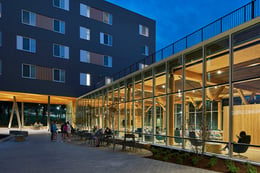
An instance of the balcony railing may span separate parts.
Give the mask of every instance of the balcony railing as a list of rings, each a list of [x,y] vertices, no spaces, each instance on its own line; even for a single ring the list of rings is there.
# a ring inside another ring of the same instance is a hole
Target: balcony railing
[[[113,80],[116,80],[136,71],[141,70],[140,65],[147,66],[164,59],[168,57],[184,50],[195,45],[204,41],[221,33],[231,29],[235,27],[253,19],[260,16],[260,0],[252,0],[251,2],[237,9],[222,17],[207,25],[188,35],[169,45],[163,48],[141,60],[118,72],[112,76]],[[106,84],[105,83],[104,79],[96,84],[95,88],[98,88]]]

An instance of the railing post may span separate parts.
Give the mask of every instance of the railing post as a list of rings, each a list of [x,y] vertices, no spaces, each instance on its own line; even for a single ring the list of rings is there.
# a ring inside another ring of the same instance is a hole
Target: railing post
[[[221,34],[223,30],[222,26],[223,28],[223,23],[222,25],[223,21],[223,18],[221,16],[220,21],[220,32]]]
[[[255,7],[255,0],[252,0],[251,7],[251,19],[254,19],[255,15],[254,17]]]

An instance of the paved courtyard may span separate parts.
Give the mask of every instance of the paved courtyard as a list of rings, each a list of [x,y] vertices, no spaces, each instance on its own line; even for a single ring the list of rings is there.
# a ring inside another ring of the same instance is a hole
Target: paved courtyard
[[[45,130],[41,131],[29,131],[29,135],[24,142],[16,142],[13,138],[4,142],[0,142],[0,173],[44,173],[48,172],[53,173],[123,173],[170,173],[174,172],[179,173],[210,173],[213,171],[210,171],[164,162],[143,158],[137,154],[129,154],[122,152],[115,152],[111,150],[106,150],[94,147],[89,147],[85,145],[79,145],[72,142],[50,142],[50,136]],[[0,128],[0,134],[8,133],[8,129]]]

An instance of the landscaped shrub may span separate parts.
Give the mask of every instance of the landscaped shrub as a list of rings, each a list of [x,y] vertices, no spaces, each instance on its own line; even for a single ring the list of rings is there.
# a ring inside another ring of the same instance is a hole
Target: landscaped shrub
[[[213,158],[210,158],[210,160],[207,165],[209,168],[213,167],[215,164],[216,166],[216,164],[218,160],[219,159],[215,157],[211,157]]]
[[[247,163],[247,169],[246,173],[257,173],[257,169],[249,163]]]
[[[234,161],[229,160],[228,159],[225,163],[228,169],[231,173],[238,173],[239,172],[239,168],[235,166],[236,165],[232,162]]]
[[[192,163],[195,167],[201,159],[199,156],[196,156],[192,158]]]
[[[176,160],[177,163],[179,164],[183,164],[183,159],[180,157],[179,156]]]
[[[181,154],[181,157],[184,159],[186,159],[190,157],[190,153],[186,153],[188,152]]]

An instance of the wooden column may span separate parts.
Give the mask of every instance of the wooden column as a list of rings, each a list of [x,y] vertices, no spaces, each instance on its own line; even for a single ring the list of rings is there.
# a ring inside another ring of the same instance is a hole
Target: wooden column
[[[11,126],[13,118],[14,110],[16,111],[17,120],[19,129],[21,129],[21,123],[19,111],[18,106],[16,101],[16,97],[14,95],[13,98],[13,103],[12,110],[9,122],[8,128],[11,128]]]
[[[48,104],[47,109],[48,111],[47,124],[48,131],[50,131],[50,125],[51,127],[50,120],[50,96],[48,96]]]
[[[169,98],[169,126],[168,133],[169,131],[169,136],[174,136],[174,102],[175,98],[174,100],[174,95],[170,95]],[[174,75],[172,74],[170,74],[169,83],[169,88],[172,93],[175,89],[175,86]],[[169,141],[169,145],[174,145],[174,138],[170,138]]]
[[[21,125],[23,129],[24,125],[24,103],[22,101],[21,106],[21,114],[22,112],[21,121]]]
[[[221,127],[222,121],[222,104],[219,100],[218,105],[218,128],[219,130],[223,129],[221,128],[222,126]]]

